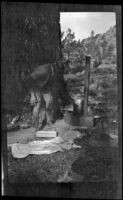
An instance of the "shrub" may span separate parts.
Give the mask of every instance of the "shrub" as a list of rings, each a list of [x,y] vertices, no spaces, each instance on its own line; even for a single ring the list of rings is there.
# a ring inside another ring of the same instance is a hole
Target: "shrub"
[[[117,86],[117,79],[116,77],[113,81],[112,79],[112,84],[113,86]]]
[[[110,83],[109,83],[105,81],[103,82],[101,82],[100,85],[103,89],[109,88],[111,86]]]
[[[94,84],[95,80],[95,78],[91,77],[90,80],[90,84]]]
[[[97,91],[95,90],[91,90],[93,89],[89,90],[89,95],[93,97],[96,97],[97,95]]]
[[[112,104],[117,105],[118,101],[117,87],[116,89],[116,87],[114,88],[109,88],[105,90],[102,92],[107,102],[108,103],[114,105]]]

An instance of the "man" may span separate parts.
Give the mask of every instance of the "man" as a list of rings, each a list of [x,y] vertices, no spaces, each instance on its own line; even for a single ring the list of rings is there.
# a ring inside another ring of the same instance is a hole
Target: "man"
[[[31,105],[33,105],[33,118],[34,126],[38,131],[42,126],[42,125],[45,120],[48,125],[50,125],[59,117],[60,113],[60,99],[63,105],[64,104],[65,104],[69,97],[67,92],[65,83],[63,78],[64,64],[60,61],[57,62],[52,64],[48,63],[49,64],[42,65],[34,69],[34,71],[28,76],[26,80],[26,84],[29,89],[31,97],[30,100]]]

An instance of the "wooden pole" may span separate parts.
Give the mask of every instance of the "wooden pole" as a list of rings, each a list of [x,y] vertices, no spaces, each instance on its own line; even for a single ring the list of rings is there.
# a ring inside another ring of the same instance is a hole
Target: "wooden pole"
[[[88,115],[88,100],[89,90],[89,86],[90,72],[90,66],[91,56],[86,56],[86,60],[85,73],[85,79],[84,94],[84,114],[83,112],[84,116],[86,116]]]

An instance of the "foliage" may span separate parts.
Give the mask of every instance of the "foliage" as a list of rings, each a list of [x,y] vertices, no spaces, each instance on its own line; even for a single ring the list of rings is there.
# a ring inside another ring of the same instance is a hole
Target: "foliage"
[[[70,52],[73,50],[74,44],[74,40],[75,36],[74,33],[72,33],[71,29],[69,29],[66,31],[66,35],[64,39],[62,39],[62,46],[64,49],[64,54],[65,52],[69,61]],[[63,38],[64,33],[62,33],[61,36]]]
[[[95,33],[93,29],[91,32],[91,37],[95,37],[94,36]]]
[[[71,64],[75,65],[76,62],[80,62],[83,66],[85,62],[85,55],[90,54],[94,62],[93,65],[94,67],[98,67],[101,63],[105,63],[109,64],[113,63],[114,65],[116,62],[116,26],[113,27],[111,27],[107,32],[103,34],[99,34],[95,35],[94,30],[91,31],[91,37],[81,40],[83,41],[77,40],[79,41],[75,40],[75,35],[72,31],[71,29],[68,29],[65,34],[65,32],[62,32],[61,36],[62,50],[63,57],[66,61],[67,58]]]
[[[80,40],[76,41],[75,38],[75,33],[73,33],[71,29],[68,29],[65,34],[63,31],[61,34],[61,39],[62,49],[63,59],[65,60],[69,60],[69,61],[72,65],[72,63],[76,64],[74,63],[78,62],[82,63],[83,59],[84,50],[84,46],[81,45],[81,41]]]
[[[86,46],[86,53],[91,54],[92,58],[95,59],[97,59],[100,63],[100,61],[104,63],[110,64],[112,63],[116,63],[116,26],[112,27],[107,31],[107,32],[103,34],[99,34],[94,36],[94,34],[92,31],[91,36],[92,37],[83,40],[82,43],[83,44]],[[93,34],[93,38],[92,36]]]

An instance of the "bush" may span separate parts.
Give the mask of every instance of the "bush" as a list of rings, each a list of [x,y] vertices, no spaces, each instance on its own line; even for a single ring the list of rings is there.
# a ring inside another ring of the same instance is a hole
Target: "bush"
[[[77,63],[73,65],[71,71],[73,74],[77,73],[78,72],[82,72],[84,70],[84,66],[80,65],[82,64]]]
[[[94,84],[95,80],[92,76],[90,79],[90,84]]]
[[[89,95],[93,97],[96,97],[97,95],[97,91],[95,90],[91,90],[93,89],[89,90]]]
[[[100,86],[104,89],[111,87],[111,84],[105,81],[106,82],[102,82],[101,81]]]
[[[118,101],[117,87],[116,89],[116,87],[114,88],[109,88],[102,92],[103,96],[104,94],[105,99],[107,102],[108,103],[114,105],[112,104],[117,105]]]
[[[113,81],[112,79],[112,84],[113,86],[117,86],[117,79],[116,77]]]

